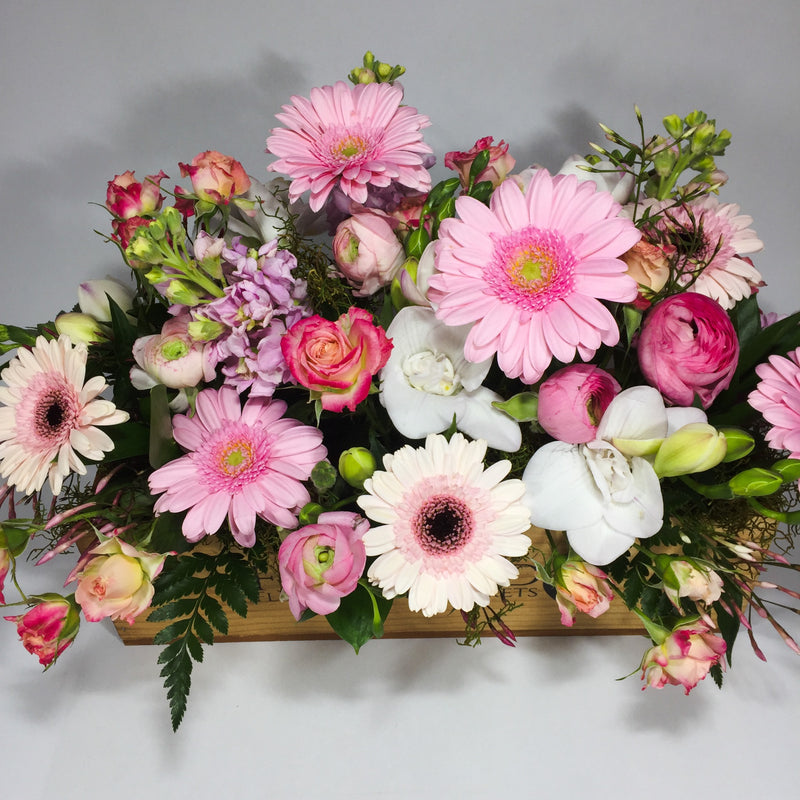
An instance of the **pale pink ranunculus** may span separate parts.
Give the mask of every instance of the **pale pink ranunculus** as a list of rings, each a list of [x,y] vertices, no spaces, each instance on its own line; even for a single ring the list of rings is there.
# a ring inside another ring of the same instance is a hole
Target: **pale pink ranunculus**
[[[333,241],[334,260],[346,279],[355,289],[355,296],[369,296],[391,282],[405,261],[404,249],[395,232],[396,220],[379,211],[364,211],[355,214],[338,225]]]
[[[71,597],[67,598],[60,595],[47,593],[36,598],[38,602],[22,615],[3,617],[8,621],[14,622],[25,649],[37,656],[42,667],[49,667],[72,642],[78,632],[80,621],[78,609]]]
[[[366,565],[366,552],[362,537],[370,527],[368,520],[352,512],[339,511],[321,513],[316,523],[291,532],[281,544],[278,554],[279,568],[283,590],[288,595],[290,611],[298,621],[305,610],[310,609],[319,615],[327,615],[338,609],[342,597],[354,591]]]
[[[724,309],[715,301],[700,294],[686,292],[668,297],[655,305],[645,317],[638,343],[638,356],[640,367],[648,383],[657,388],[668,401],[676,405],[692,406],[696,394],[704,407],[708,408],[720,392],[729,386],[738,362],[739,344],[733,324]]]
[[[135,388],[143,390],[149,389],[158,384],[174,389],[181,389],[197,386],[201,381],[210,382],[215,376],[214,366],[209,356],[207,343],[196,341],[189,335],[188,330],[191,319],[187,312],[167,321],[163,326],[160,333],[136,339],[132,347],[132,353],[137,365],[131,369],[131,380]]]
[[[363,309],[352,307],[335,322],[313,315],[294,324],[281,340],[282,353],[294,379],[312,392],[312,396],[321,400],[322,409],[339,412],[347,408],[352,411],[369,393],[372,379],[387,362],[392,346],[383,329],[373,324],[372,315]]]
[[[712,628],[704,620],[699,619],[676,627],[664,641],[646,652],[641,662],[642,678],[648,687],[661,688],[667,684],[684,686],[686,695],[705,677],[715,664],[720,664],[724,669],[724,663],[721,659],[726,651],[726,645],[723,639],[712,632]]]
[[[95,547],[89,552],[90,556],[76,576],[77,582],[75,599],[82,609],[87,620],[94,622],[109,617],[113,620],[121,619],[132,625],[135,618],[150,606],[154,593],[153,580],[161,573],[167,553],[154,554],[140,551],[131,545],[116,538],[112,538]]]
[[[217,151],[210,150],[196,155],[190,164],[178,163],[183,177],[189,176],[192,183],[193,191],[200,199],[213,203],[228,203],[233,197],[244,194],[250,189],[251,181],[240,162]]]
[[[610,402],[621,390],[620,385],[613,376],[592,364],[574,364],[557,371],[543,382],[539,390],[538,411],[538,421],[545,431],[559,441],[575,444],[585,443],[595,439],[598,424]]]
[[[561,614],[561,623],[570,628],[574,623],[577,610],[595,619],[607,611],[614,596],[607,581],[606,573],[592,565],[577,559],[569,559],[558,569],[556,577],[556,601]]]
[[[469,184],[469,174],[472,165],[479,153],[488,149],[490,154],[489,160],[486,166],[476,177],[475,182],[490,181],[495,187],[502,183],[515,164],[515,159],[508,152],[508,145],[502,139],[497,145],[493,145],[493,137],[487,136],[478,140],[469,151],[453,151],[446,153],[444,160],[445,166],[457,172],[462,186],[466,188]]]
[[[113,215],[123,220],[128,220],[135,217],[151,215],[161,207],[164,197],[160,190],[160,181],[168,177],[162,170],[158,174],[147,176],[144,182],[137,182],[132,171],[126,171],[108,182],[106,206]]]
[[[693,601],[700,601],[708,605],[718,600],[721,596],[723,585],[722,579],[715,571],[703,565],[680,559],[672,559],[664,570],[662,577],[664,592],[676,608],[680,608],[680,598],[685,597]]]

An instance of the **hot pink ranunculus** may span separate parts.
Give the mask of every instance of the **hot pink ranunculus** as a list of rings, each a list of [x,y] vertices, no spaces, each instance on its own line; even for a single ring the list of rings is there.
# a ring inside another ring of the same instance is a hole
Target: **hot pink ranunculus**
[[[391,282],[405,261],[405,251],[395,232],[396,221],[382,212],[374,211],[366,211],[357,213],[340,223],[333,240],[333,253],[337,265],[349,283],[355,287],[355,296],[369,296]]]
[[[585,443],[595,439],[598,424],[609,403],[621,390],[621,386],[612,375],[590,364],[574,364],[557,371],[543,382],[539,390],[538,419],[540,425],[557,440],[573,444]]]
[[[556,599],[561,615],[561,623],[570,628],[574,623],[576,611],[584,613],[595,619],[608,610],[613,594],[607,581],[606,573],[592,565],[577,559],[569,559],[559,568],[556,578]]]
[[[655,646],[646,652],[641,663],[642,679],[646,681],[646,686],[661,688],[667,684],[684,686],[686,695],[707,675],[712,666],[718,663],[725,667],[721,659],[726,651],[726,644],[721,637],[713,633],[709,625],[701,619],[675,627],[662,644]]]
[[[228,203],[232,197],[246,193],[250,187],[251,181],[240,162],[217,151],[212,150],[197,154],[190,164],[178,163],[183,177],[189,176],[195,193],[200,199],[213,203]]]
[[[362,537],[370,526],[368,521],[355,513],[342,511],[321,513],[316,524],[308,525],[290,533],[280,546],[278,557],[282,587],[288,596],[290,610],[298,621],[306,608],[322,615],[330,614],[339,607],[341,598],[354,591],[366,565],[366,552]]]
[[[125,220],[144,215],[151,215],[161,207],[164,197],[160,190],[160,181],[168,177],[162,170],[158,174],[147,176],[144,182],[137,182],[132,171],[126,171],[108,182],[106,206],[114,216]]]
[[[669,402],[682,406],[692,406],[695,395],[699,397],[704,408],[708,408],[719,393],[729,386],[738,362],[739,344],[733,324],[724,309],[715,301],[700,294],[688,292],[668,297],[655,305],[645,318],[638,344],[639,363],[647,382],[656,387]]]
[[[91,556],[77,575],[76,601],[80,605],[87,620],[94,622],[109,616],[112,620],[121,619],[132,625],[135,618],[150,606],[154,593],[153,580],[160,574],[167,554],[153,554],[140,551],[123,541],[112,538],[90,550]]]
[[[373,324],[371,314],[363,309],[352,307],[334,323],[316,315],[300,320],[286,333],[281,341],[282,353],[294,379],[321,400],[323,409],[339,412],[347,408],[354,411],[358,403],[367,397],[373,377],[387,362],[392,346],[383,329]]]
[[[498,145],[493,145],[493,137],[487,136],[478,140],[469,151],[462,152],[454,151],[446,153],[444,163],[446,167],[458,172],[462,186],[467,187],[469,183],[469,175],[470,169],[478,154],[484,150],[489,150],[490,156],[487,165],[476,178],[475,183],[483,181],[490,181],[495,188],[504,180],[516,163],[514,158],[508,154],[508,146],[502,139]]]
[[[37,598],[39,602],[22,615],[3,617],[7,620],[14,622],[25,649],[38,657],[41,665],[48,668],[72,642],[77,634],[80,622],[78,609],[72,599],[49,593]]]

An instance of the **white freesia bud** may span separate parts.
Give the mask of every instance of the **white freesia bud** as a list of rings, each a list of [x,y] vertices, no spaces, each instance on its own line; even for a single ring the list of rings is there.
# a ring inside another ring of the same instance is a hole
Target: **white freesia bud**
[[[79,343],[88,344],[95,343],[107,338],[100,325],[94,317],[87,314],[75,312],[60,314],[55,320],[55,326],[58,333],[66,335],[75,344]]]

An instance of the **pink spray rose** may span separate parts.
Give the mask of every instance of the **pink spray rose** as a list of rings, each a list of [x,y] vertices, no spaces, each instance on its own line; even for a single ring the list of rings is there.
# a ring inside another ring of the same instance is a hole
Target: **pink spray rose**
[[[680,598],[685,597],[694,601],[701,601],[707,605],[717,601],[721,596],[723,585],[722,579],[715,571],[700,564],[678,559],[670,559],[663,573],[662,577],[664,591],[674,606],[680,609]]]
[[[132,353],[137,365],[131,369],[131,381],[137,389],[148,389],[159,384],[175,389],[194,387],[202,381],[211,381],[215,376],[214,367],[209,357],[206,344],[192,339],[187,331],[191,318],[187,312],[167,321],[163,326],[160,334],[137,338],[132,347]]]
[[[495,188],[504,180],[516,163],[514,158],[508,154],[508,146],[502,139],[498,145],[493,145],[493,136],[480,138],[470,150],[465,152],[454,151],[446,153],[444,161],[445,166],[459,173],[461,184],[466,188],[469,183],[469,174],[472,164],[479,152],[489,149],[490,157],[486,167],[478,175],[475,182],[490,181]]]
[[[251,182],[241,163],[234,159],[212,150],[197,154],[190,164],[178,163],[183,177],[189,176],[195,193],[200,199],[213,203],[228,203],[232,197],[246,193],[250,189]]]
[[[395,234],[396,221],[385,214],[375,211],[364,211],[353,215],[338,225],[333,241],[333,253],[337,265],[349,283],[355,287],[355,296],[369,296],[392,281],[405,260],[404,248]]]
[[[639,364],[648,383],[657,388],[666,399],[675,405],[691,406],[697,394],[704,408],[708,408],[719,393],[729,386],[738,362],[739,344],[733,325],[727,314],[717,302],[703,295],[688,292],[668,297],[655,305],[645,318],[638,344]]]
[[[93,622],[109,617],[113,620],[121,619],[132,625],[135,618],[149,607],[154,594],[153,580],[160,574],[167,554],[154,554],[142,552],[115,537],[93,548],[90,552],[90,556],[76,576],[78,582],[74,598],[80,605],[87,620]]]
[[[126,171],[108,182],[106,206],[113,215],[123,220],[128,220],[135,217],[151,215],[161,207],[164,197],[160,190],[160,181],[168,177],[162,170],[156,175],[147,176],[144,182],[140,183],[135,180],[134,171]]]
[[[724,667],[724,663],[720,660],[726,651],[726,644],[720,636],[713,634],[709,625],[701,620],[677,626],[666,639],[646,652],[641,663],[642,679],[646,681],[646,686],[661,688],[667,684],[684,686],[687,695],[707,675],[712,666],[718,663]]]
[[[556,577],[556,599],[561,615],[561,623],[570,628],[575,620],[576,610],[587,614],[595,619],[608,610],[613,594],[608,583],[606,573],[594,566],[577,559],[569,559],[558,569]]]
[[[8,621],[14,622],[25,649],[37,656],[42,666],[48,668],[71,643],[77,634],[80,622],[78,609],[71,597],[65,598],[60,595],[47,593],[36,598],[39,602],[22,615],[3,617]]]
[[[545,431],[559,441],[575,444],[585,443],[594,440],[600,419],[613,398],[622,390],[614,376],[590,364],[577,364],[568,366],[556,372],[542,383],[539,391],[538,410],[538,421]]]
[[[628,268],[627,272],[641,287],[652,292],[658,292],[663,288],[670,276],[670,256],[675,252],[675,247],[669,244],[657,245],[642,239],[620,257],[626,263]]]
[[[280,546],[278,557],[282,587],[288,596],[291,612],[298,621],[305,610],[310,609],[320,615],[330,614],[339,607],[341,598],[354,591],[365,567],[366,553],[362,537],[370,527],[369,522],[355,513],[340,511],[321,513],[316,524],[308,525],[290,533]]]
[[[373,376],[387,363],[392,346],[383,329],[374,325],[370,313],[357,307],[352,307],[334,323],[316,315],[303,319],[294,324],[281,340],[282,353],[294,379],[312,392],[313,397],[321,399],[323,409],[339,412],[347,408],[354,412],[356,405],[368,396]]]

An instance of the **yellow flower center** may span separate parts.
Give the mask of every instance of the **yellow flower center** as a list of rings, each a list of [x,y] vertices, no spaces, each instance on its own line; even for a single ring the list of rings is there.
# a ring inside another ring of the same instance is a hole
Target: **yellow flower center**
[[[229,476],[233,477],[238,475],[246,469],[252,464],[254,455],[251,443],[246,441],[234,441],[229,443],[219,454],[219,464],[220,470]]]
[[[331,151],[331,155],[335,158],[343,160],[349,160],[365,152],[368,148],[368,143],[364,137],[357,134],[350,133],[332,144]]]

